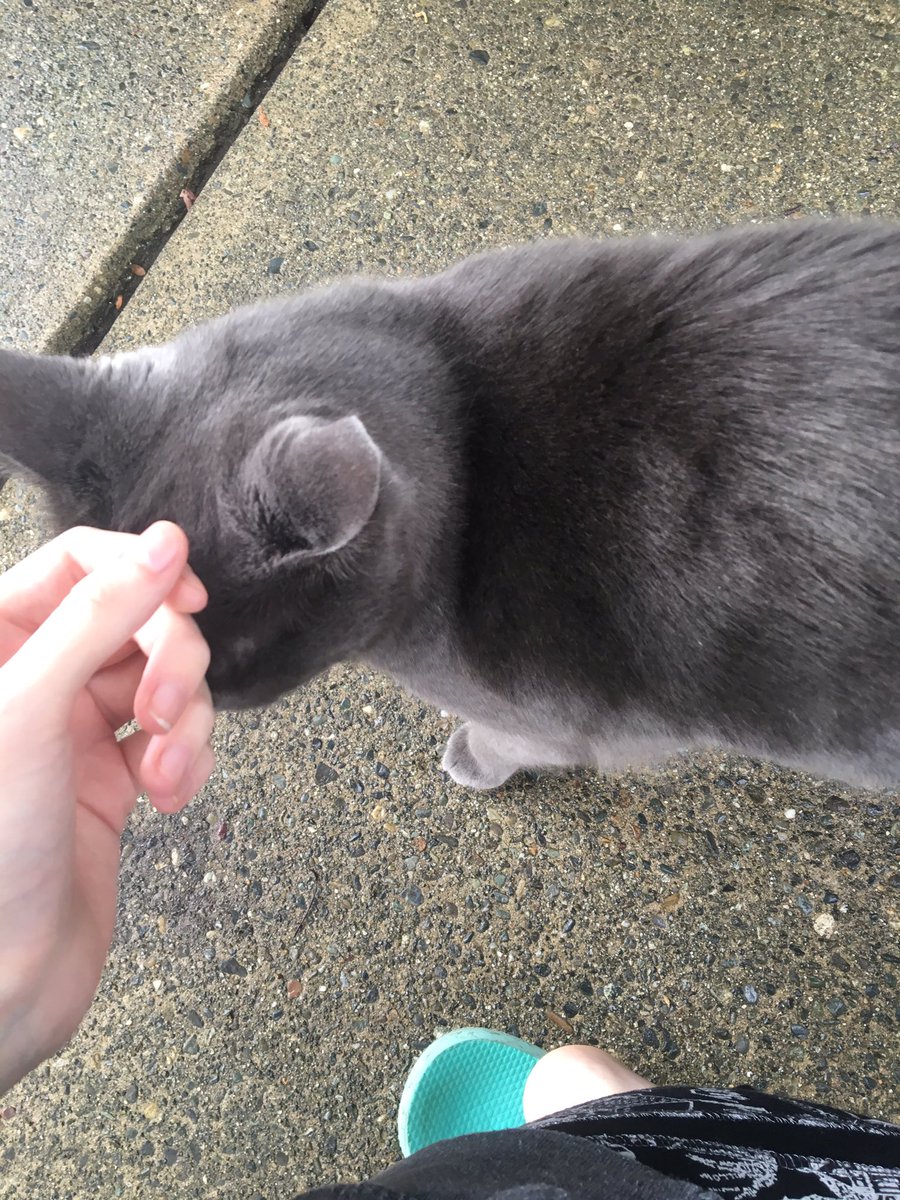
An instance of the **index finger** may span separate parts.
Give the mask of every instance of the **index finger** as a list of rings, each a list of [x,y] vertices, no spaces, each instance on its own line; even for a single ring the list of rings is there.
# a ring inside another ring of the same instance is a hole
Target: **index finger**
[[[156,522],[123,554],[109,554],[70,590],[3,668],[4,674],[22,688],[22,695],[40,704],[47,718],[66,720],[77,691],[125,644],[129,642],[166,599],[187,561],[188,545],[184,532],[170,522]]]
[[[67,594],[84,578],[112,556],[124,554],[134,550],[138,535],[81,526],[70,529],[39,548],[0,576],[0,617],[31,634],[57,608]],[[190,566],[186,565],[166,601],[176,611],[194,613],[202,610],[209,600],[205,588]]]

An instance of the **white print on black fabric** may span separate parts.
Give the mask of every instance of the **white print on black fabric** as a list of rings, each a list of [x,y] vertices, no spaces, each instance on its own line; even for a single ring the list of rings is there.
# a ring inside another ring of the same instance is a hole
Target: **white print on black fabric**
[[[900,1200],[900,1127],[801,1101],[788,1100],[747,1090],[672,1088],[630,1092],[591,1102],[534,1123],[537,1127],[586,1136],[665,1174],[713,1191],[728,1200]]]

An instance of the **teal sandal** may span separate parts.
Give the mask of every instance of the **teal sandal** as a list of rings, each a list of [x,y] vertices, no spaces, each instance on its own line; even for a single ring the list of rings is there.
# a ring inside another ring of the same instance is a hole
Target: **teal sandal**
[[[479,1028],[462,1028],[438,1037],[414,1063],[403,1089],[398,1114],[398,1135],[403,1156],[407,1156],[437,1141],[466,1134],[513,1128],[525,1123],[522,1100],[526,1080],[536,1062],[546,1051],[505,1033]]]

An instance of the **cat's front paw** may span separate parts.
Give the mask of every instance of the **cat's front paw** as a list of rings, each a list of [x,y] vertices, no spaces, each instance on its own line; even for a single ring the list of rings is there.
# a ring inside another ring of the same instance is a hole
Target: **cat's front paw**
[[[484,736],[479,729],[468,722],[456,729],[450,737],[442,759],[442,766],[458,785],[477,790],[489,790],[500,786],[517,770],[516,766],[506,763],[483,745]]]

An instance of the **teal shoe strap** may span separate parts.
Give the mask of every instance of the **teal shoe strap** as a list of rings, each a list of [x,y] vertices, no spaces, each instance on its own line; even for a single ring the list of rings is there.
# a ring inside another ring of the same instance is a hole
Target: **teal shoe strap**
[[[439,1037],[414,1063],[403,1090],[398,1115],[398,1134],[403,1155],[407,1156],[437,1141],[466,1134],[512,1128],[524,1124],[522,1101],[525,1083],[535,1063],[546,1051],[506,1033],[476,1028],[463,1028]]]

